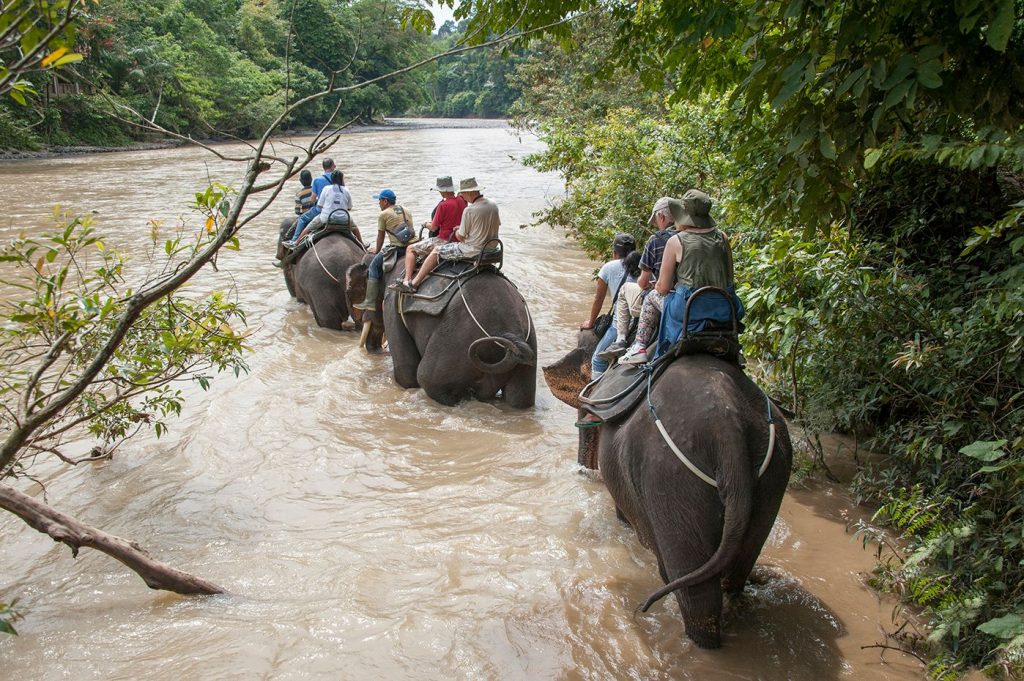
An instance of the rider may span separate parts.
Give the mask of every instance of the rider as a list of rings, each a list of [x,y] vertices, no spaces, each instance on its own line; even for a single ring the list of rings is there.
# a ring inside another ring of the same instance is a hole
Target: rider
[[[737,317],[742,316],[742,307],[735,293],[733,261],[730,244],[725,234],[715,227],[715,220],[709,215],[713,200],[701,190],[691,189],[685,193],[680,202],[681,207],[678,223],[680,231],[666,243],[660,272],[656,285],[656,291],[664,301],[666,340],[673,340],[682,333],[682,321],[686,302],[697,288],[712,286],[726,290],[732,298],[737,310]],[[621,359],[620,363],[641,364],[647,361],[647,346],[657,333],[661,312],[654,304],[649,304],[645,299],[635,342]],[[700,332],[710,322],[730,322],[731,318],[731,303],[716,294],[709,294],[696,300],[691,308],[688,332]],[[671,328],[674,324],[677,330],[674,334]]]
[[[393,251],[397,251],[396,257],[401,258],[405,255],[406,247],[418,240],[412,225],[413,221],[412,214],[397,203],[397,196],[392,189],[383,189],[372,197],[377,199],[381,211],[378,217],[378,231],[375,249],[376,253],[369,266],[366,295],[364,301],[353,306],[362,310],[375,310],[381,282],[384,276],[383,265],[385,258]],[[408,239],[404,240],[395,235],[407,229],[412,236]],[[388,245],[384,246],[385,236],[389,239]]]
[[[623,261],[629,254],[635,251],[635,238],[627,233],[617,233],[613,240],[612,247],[614,258],[603,265],[598,272],[595,293],[589,317],[581,326],[581,330],[593,329],[598,316],[603,308],[605,297],[609,292],[616,303],[620,296],[620,287],[631,279]],[[596,347],[591,360],[592,377],[596,379],[608,369],[608,361],[600,356],[616,337],[615,315],[613,313],[613,323],[604,331]]]
[[[402,282],[395,288],[406,293],[414,293],[419,285],[439,263],[440,260],[464,260],[478,256],[490,241],[497,239],[501,222],[497,205],[482,194],[484,187],[477,185],[475,178],[468,178],[460,181],[459,195],[469,204],[463,213],[461,224],[456,230],[458,240],[435,247],[427,257],[414,279],[409,283]]]
[[[284,247],[293,248],[308,233],[318,228],[324,224],[346,224],[358,241],[362,244],[362,237],[350,214],[352,203],[351,195],[344,183],[344,176],[342,171],[335,169],[331,175],[331,183],[322,191],[316,205],[320,209],[320,213],[310,221],[306,228],[292,241],[285,242]]]
[[[313,180],[312,187],[314,194],[319,198],[327,186],[331,184],[331,176],[336,168],[334,161],[330,158],[325,158],[322,162],[324,173]],[[320,206],[313,206],[299,217],[292,231],[289,236],[290,240],[295,240],[302,232],[305,228],[320,212]]]
[[[637,281],[624,284],[615,306],[616,334],[615,342],[608,346],[600,355],[600,360],[611,361],[623,354],[627,349],[627,337],[632,318],[640,316],[642,303],[647,296],[657,296],[654,286],[659,274],[665,245],[676,232],[675,220],[680,210],[679,200],[670,197],[661,197],[654,204],[649,221],[658,231],[648,239],[640,260],[641,273]]]
[[[455,187],[451,176],[438,177],[434,190],[441,193],[441,200],[435,208],[431,220],[423,225],[432,236],[428,239],[420,241],[407,249],[405,259],[405,276],[402,281],[393,283],[391,288],[397,288],[402,283],[408,285],[412,281],[417,257],[426,257],[435,247],[455,240],[454,232],[458,227],[467,204],[465,199],[455,194]]]
[[[311,171],[307,169],[303,169],[300,173],[300,183],[302,187],[295,195],[295,214],[300,216],[311,208],[316,205],[317,199],[317,195],[311,187],[312,181],[312,176]]]

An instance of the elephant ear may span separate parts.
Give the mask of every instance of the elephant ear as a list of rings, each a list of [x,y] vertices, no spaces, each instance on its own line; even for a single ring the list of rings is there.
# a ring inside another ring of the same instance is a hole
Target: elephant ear
[[[556,363],[543,367],[543,371],[546,382],[553,395],[561,401],[577,409],[581,406],[579,395],[583,388],[590,380],[590,363],[592,350],[588,353],[585,348],[577,347],[571,351]]]

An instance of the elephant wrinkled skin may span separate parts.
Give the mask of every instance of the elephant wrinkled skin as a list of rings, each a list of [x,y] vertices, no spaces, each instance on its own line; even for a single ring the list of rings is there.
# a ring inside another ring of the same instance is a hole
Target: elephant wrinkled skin
[[[457,295],[440,316],[413,313],[399,314],[396,303],[397,293],[387,287],[376,313],[364,313],[363,320],[372,322],[372,330],[365,341],[368,349],[379,347],[381,331],[387,337],[396,382],[404,388],[422,387],[429,397],[442,404],[453,405],[465,399],[490,400],[500,394],[506,403],[517,408],[531,407],[535,404],[537,343],[535,330],[525,303],[516,288],[506,278],[486,270],[464,281],[463,296]],[[349,270],[350,295],[365,289],[366,266],[360,265]],[[385,286],[401,277],[401,267],[395,267],[385,278]]]
[[[665,587],[654,594],[644,606],[645,611],[655,600],[674,591],[683,616],[687,634],[699,647],[716,648],[721,645],[722,592],[740,593],[772,528],[788,483],[793,449],[783,415],[739,367],[709,355],[697,354],[677,358],[653,385],[650,398],[675,445],[698,469],[715,480],[717,488],[701,480],[676,457],[660,434],[644,399],[623,420],[580,431],[596,448],[599,469],[616,506],[617,514],[634,528],[642,544],[654,552]],[[768,417],[770,407],[776,430],[771,462],[759,479],[758,472],[768,450],[770,435]],[[562,384],[561,396],[571,391]],[[570,357],[567,364],[580,364]]]
[[[332,233],[324,236],[315,243],[315,251],[309,250],[296,261],[286,261],[283,270],[288,292],[299,301],[309,305],[318,326],[338,330],[342,329],[342,323],[351,318],[358,320],[351,306],[352,302],[347,293],[345,282],[346,273],[352,265],[361,261],[366,251],[352,239],[337,233]],[[289,220],[282,224],[282,233],[286,223],[289,229],[293,221]],[[279,246],[279,257],[286,255]]]

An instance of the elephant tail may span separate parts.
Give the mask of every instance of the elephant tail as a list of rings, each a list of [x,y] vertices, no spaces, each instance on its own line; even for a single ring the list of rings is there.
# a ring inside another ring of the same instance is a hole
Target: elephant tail
[[[717,484],[724,506],[723,528],[721,540],[714,554],[700,567],[670,582],[649,596],[640,609],[646,613],[654,603],[669,594],[689,585],[699,583],[723,573],[737,558],[743,546],[753,511],[753,497],[757,479],[757,471],[752,469],[745,457],[729,457],[728,452],[746,452],[744,442],[727,443],[717,438],[715,442],[707,444],[714,457],[707,460],[724,462],[718,472]]]
[[[517,335],[508,333],[498,336],[486,336],[475,341],[469,346],[468,351],[469,360],[477,369],[486,373],[495,374],[507,372],[521,364],[532,365],[536,362],[536,354],[527,342]]]

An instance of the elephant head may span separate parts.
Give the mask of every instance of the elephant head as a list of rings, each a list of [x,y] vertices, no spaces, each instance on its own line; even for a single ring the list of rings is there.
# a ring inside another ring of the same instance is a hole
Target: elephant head
[[[377,351],[383,348],[384,338],[384,328],[381,310],[383,291],[379,294],[376,309],[364,311],[351,306],[365,299],[369,264],[373,256],[367,253],[360,262],[351,266],[346,273],[345,288],[353,319],[362,326],[360,345],[370,351]]]

